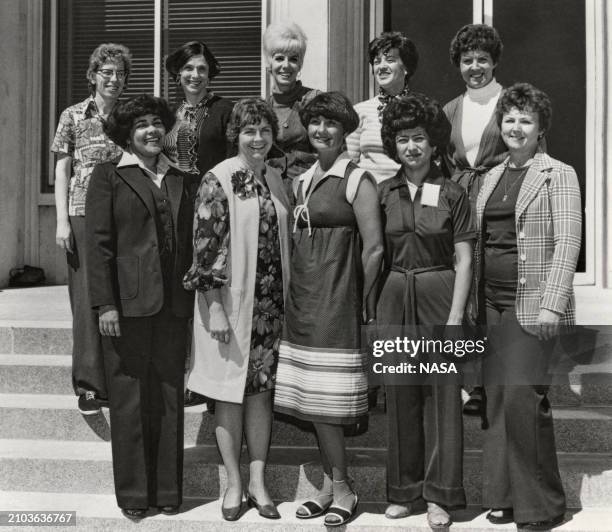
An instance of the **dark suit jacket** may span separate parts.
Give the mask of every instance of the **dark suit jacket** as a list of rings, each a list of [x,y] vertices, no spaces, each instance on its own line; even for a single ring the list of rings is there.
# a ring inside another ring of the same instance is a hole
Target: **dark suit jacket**
[[[235,150],[228,142],[226,138],[226,132],[228,123],[233,109],[233,104],[229,101],[214,94],[209,103],[209,114],[204,120],[200,129],[198,148],[198,159],[197,164],[202,176],[218,163],[232,155]]]
[[[143,175],[143,171],[137,166],[117,167],[118,160],[97,165],[92,173],[86,200],[86,223],[89,288],[93,309],[113,304],[123,317],[141,317],[154,315],[160,311],[164,302],[164,290],[155,217],[155,205],[152,192]],[[194,192],[198,184],[190,182],[196,178],[171,166],[165,177],[172,213],[176,244],[169,301],[165,302],[177,317],[190,317],[193,312],[193,294],[183,289],[182,278],[192,263],[192,235]]]

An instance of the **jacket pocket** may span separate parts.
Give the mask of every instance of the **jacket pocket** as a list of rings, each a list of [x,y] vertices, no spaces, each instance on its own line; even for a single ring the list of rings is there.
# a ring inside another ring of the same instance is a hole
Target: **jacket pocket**
[[[116,257],[118,283],[120,299],[124,300],[133,299],[137,296],[139,287],[140,268],[139,265],[139,257],[135,256]]]

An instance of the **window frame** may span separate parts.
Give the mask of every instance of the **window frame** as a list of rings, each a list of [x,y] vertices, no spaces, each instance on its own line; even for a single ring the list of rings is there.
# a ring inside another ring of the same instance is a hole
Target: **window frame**
[[[585,174],[585,210],[584,214],[585,238],[583,244],[585,251],[585,271],[575,273],[574,286],[584,286],[595,285],[600,276],[605,256],[606,235],[605,230],[605,212],[606,188],[605,184],[606,152],[604,144],[597,140],[605,138],[605,101],[606,97],[605,76],[606,69],[605,58],[605,27],[606,11],[605,0],[585,1],[586,75]],[[494,0],[473,0],[473,23],[494,25]],[[381,33],[384,26],[383,16],[386,0],[372,0],[370,4],[370,40]],[[369,76],[369,98],[374,97],[375,91],[373,79]],[[603,220],[598,225],[597,220]]]

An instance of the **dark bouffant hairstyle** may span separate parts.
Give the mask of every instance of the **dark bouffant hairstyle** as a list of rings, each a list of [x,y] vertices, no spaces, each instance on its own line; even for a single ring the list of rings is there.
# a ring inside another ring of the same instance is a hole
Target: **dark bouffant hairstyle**
[[[230,119],[227,126],[226,135],[229,142],[236,147],[238,137],[243,127],[250,125],[258,124],[265,119],[272,126],[274,140],[276,140],[278,133],[278,118],[270,106],[265,101],[260,98],[244,98],[236,103],[232,111]]]
[[[159,116],[166,130],[169,131],[173,126],[176,120],[174,112],[167,102],[163,99],[147,94],[143,94],[121,103],[114,107],[103,127],[105,132],[111,140],[123,149],[127,148],[130,135],[134,122],[140,117],[151,114]]]
[[[409,95],[392,99],[383,111],[381,135],[385,153],[391,158],[399,163],[396,146],[396,135],[403,130],[422,127],[428,135],[431,146],[437,149],[437,153],[443,153],[450,139],[451,125],[438,102],[420,93],[413,93]]]
[[[209,78],[213,79],[220,73],[221,69],[220,64],[204,42],[200,41],[190,41],[181,46],[168,55],[165,62],[165,68],[172,77],[176,79],[179,73],[186,63],[193,57],[203,55],[209,67]]]
[[[418,53],[415,44],[402,33],[397,31],[393,32],[384,32],[378,37],[372,40],[369,44],[368,50],[369,62],[372,66],[375,59],[380,53],[385,53],[393,48],[397,48],[401,59],[407,71],[406,77],[408,81],[413,75],[416,70],[418,63]]]
[[[300,119],[304,127],[307,129],[311,119],[321,116],[326,118],[335,120],[341,123],[345,134],[349,134],[357,129],[359,122],[359,117],[354,109],[350,100],[341,92],[333,91],[335,92],[326,92],[316,95],[300,112]]]
[[[549,130],[552,118],[552,107],[550,99],[547,94],[530,84],[523,82],[519,82],[514,84],[503,91],[498,101],[496,109],[496,117],[498,125],[501,125],[504,114],[508,113],[511,109],[515,108],[521,111],[526,111],[538,114],[539,126],[542,134]]]
[[[494,27],[483,24],[469,24],[462,27],[453,38],[450,45],[450,58],[451,62],[455,67],[459,67],[462,54],[471,51],[480,50],[488,53],[497,66],[503,50],[503,44],[497,31]]]

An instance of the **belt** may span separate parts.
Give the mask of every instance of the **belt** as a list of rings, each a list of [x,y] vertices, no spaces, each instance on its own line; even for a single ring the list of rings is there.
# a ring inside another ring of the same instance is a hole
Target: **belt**
[[[404,290],[403,309],[402,323],[407,324],[415,324],[417,315],[416,310],[415,277],[422,273],[440,271],[452,270],[452,267],[448,265],[440,265],[408,269],[394,265],[389,268],[390,271],[403,274],[405,278]]]

